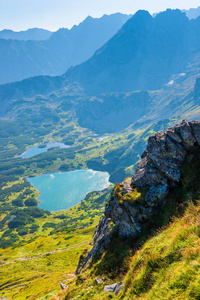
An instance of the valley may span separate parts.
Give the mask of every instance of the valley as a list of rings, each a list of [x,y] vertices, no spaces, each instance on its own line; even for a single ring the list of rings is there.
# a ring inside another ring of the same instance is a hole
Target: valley
[[[35,41],[44,47],[54,39],[63,39],[74,34],[80,44],[84,39],[90,46],[90,53],[81,52],[86,56],[74,61],[77,66],[68,69],[61,58],[59,63],[63,70],[48,73],[55,76],[38,76],[0,85],[0,299],[36,299],[40,300],[91,299],[199,299],[199,204],[200,196],[198,139],[190,145],[192,128],[185,130],[182,138],[182,129],[173,135],[174,140],[164,146],[164,138],[152,154],[149,144],[153,136],[164,135],[166,129],[186,120],[200,120],[200,59],[199,18],[190,21],[180,10],[168,10],[153,17],[146,11],[139,11],[134,16],[117,14],[96,19],[90,17],[70,30],[62,29],[52,35],[45,41]],[[156,205],[154,215],[148,214],[149,207],[143,198],[149,187],[144,185],[142,192],[129,184],[142,154],[142,164],[149,152],[151,156],[147,164],[142,165],[141,172],[156,169],[154,177],[165,174],[167,161],[160,162],[157,157],[160,148],[165,159],[170,151],[170,163],[176,172],[180,164],[180,181],[171,183],[168,178],[169,191],[163,204]],[[130,236],[120,236],[120,231],[124,232],[126,217],[115,219],[116,210],[127,214],[130,205],[131,214]],[[114,25],[94,49],[86,37],[97,37],[97,32],[109,27],[110,21]],[[171,146],[181,142],[181,154],[187,150],[186,161],[175,164],[177,151],[171,153]],[[104,286],[123,281],[123,288],[118,295],[104,291]],[[99,25],[92,32],[92,36],[82,34],[91,23]],[[85,268],[81,268],[94,247],[95,254]],[[134,228],[141,228],[139,236],[131,236]],[[22,42],[34,49],[35,42]],[[110,219],[108,224],[102,222],[103,218]],[[97,246],[99,239],[101,246],[99,252]],[[61,285],[67,288],[61,291]],[[54,64],[59,68],[55,58]],[[123,189],[128,191],[124,196]],[[58,52],[66,48],[60,47]],[[109,236],[113,229],[114,235]],[[72,45],[69,51],[74,51]]]

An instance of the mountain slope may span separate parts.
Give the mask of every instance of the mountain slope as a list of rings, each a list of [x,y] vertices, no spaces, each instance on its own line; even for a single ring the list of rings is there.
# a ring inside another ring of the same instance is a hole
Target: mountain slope
[[[5,83],[15,81],[34,76],[41,75],[60,75],[65,72],[70,66],[79,64],[92,56],[94,52],[112,37],[117,32],[130,16],[119,14],[109,15],[105,15],[98,19],[96,19],[89,17],[77,26],[74,26],[71,30],[65,29],[59,29],[57,32],[53,33],[49,39],[44,41],[25,41],[0,39],[0,63],[1,67],[0,76],[0,83]]]
[[[169,10],[159,14],[154,18],[147,11],[139,11],[123,26],[121,30],[100,49],[86,62],[69,70],[66,74],[67,78],[74,81],[78,81],[83,88],[89,93],[94,94],[111,91],[120,91],[147,90],[145,89],[153,90],[157,89],[168,82],[171,75],[183,72],[191,55],[200,49],[200,40],[198,32],[200,27],[200,19],[189,21],[185,14],[178,10]]]
[[[199,235],[200,219],[199,221],[200,204],[199,200],[200,182],[199,178],[200,172],[200,122],[194,121],[188,123],[184,120],[182,123],[170,128],[163,132],[158,132],[149,138],[147,148],[142,157],[137,170],[132,179],[132,183],[130,187],[130,177],[122,183],[116,185],[106,206],[105,213],[95,231],[93,248],[85,257],[91,259],[91,264],[69,284],[64,293],[56,295],[56,299],[61,299],[65,294],[65,299],[75,299],[79,297],[87,299],[136,299],[199,299],[200,294],[199,283],[200,279],[199,272],[200,268],[199,251],[200,244]],[[163,179],[167,179],[168,189],[163,198],[159,184],[163,184]],[[173,168],[179,171],[180,176],[177,181],[171,178]],[[171,162],[172,170],[169,166],[168,172],[160,173],[159,169],[167,166],[166,161]],[[80,257],[79,268],[84,260],[85,251]],[[135,233],[134,229],[142,225],[143,229]],[[121,284],[118,293],[115,287],[120,280]],[[143,163],[144,169],[142,171],[142,162],[147,159],[147,164]],[[152,197],[147,197],[150,190]],[[132,226],[127,226],[128,219]],[[123,235],[123,239],[119,237],[119,233]],[[140,176],[141,182],[136,182]],[[150,169],[154,165],[154,172]],[[130,237],[130,230],[134,236]],[[154,183],[157,178],[160,182]],[[182,153],[179,152],[182,146]]]
[[[116,235],[122,238],[127,238],[132,237],[137,238],[141,233],[149,219],[152,218],[157,207],[162,206],[165,200],[168,196],[172,188],[177,185],[182,179],[182,169],[185,164],[189,163],[189,157],[192,157],[191,160],[197,155],[199,160],[200,144],[200,122],[196,121],[188,122],[185,119],[182,123],[170,128],[163,132],[159,132],[154,135],[149,137],[147,147],[141,157],[141,161],[138,163],[136,171],[133,175],[132,179],[126,180],[122,184],[117,184],[111,194],[111,197],[106,206],[105,211],[94,234],[94,244],[92,249],[85,258],[82,264],[77,270],[78,275],[84,267],[86,267],[95,256],[107,248],[113,236]],[[116,225],[113,228],[111,222]]]

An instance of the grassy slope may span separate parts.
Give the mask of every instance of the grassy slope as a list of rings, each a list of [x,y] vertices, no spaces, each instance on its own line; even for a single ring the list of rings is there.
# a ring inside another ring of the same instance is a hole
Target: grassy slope
[[[34,234],[29,234],[22,238],[13,247],[9,247],[5,249],[0,249],[0,296],[4,296],[13,299],[37,299],[51,292],[56,293],[60,288],[60,283],[65,282],[73,276],[70,274],[75,272],[78,263],[79,257],[85,249],[88,249],[95,227],[97,224],[104,208],[105,203],[108,199],[112,187],[101,192],[90,193],[85,200],[73,208],[63,211],[50,214],[44,218],[40,218],[35,221],[39,228]],[[44,224],[50,224],[50,226],[44,227]]]
[[[164,205],[156,211],[155,215],[145,227],[139,240],[119,240],[115,236],[109,248],[100,259],[93,263],[90,269],[86,269],[83,273],[69,284],[65,296],[59,294],[56,299],[111,299],[123,299],[127,300],[134,299],[200,299],[200,220],[199,216],[200,212],[200,153],[196,152],[191,162],[189,158],[182,170],[182,179],[179,185],[172,189]],[[121,279],[124,283],[124,288],[118,296],[103,292],[104,285],[120,281]],[[105,281],[102,285],[98,285],[95,281],[95,276],[104,277]]]

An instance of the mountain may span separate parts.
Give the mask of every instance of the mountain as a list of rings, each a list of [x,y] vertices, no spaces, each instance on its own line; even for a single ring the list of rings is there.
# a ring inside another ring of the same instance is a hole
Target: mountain
[[[152,99],[147,92],[133,92],[128,94],[124,93],[111,93],[99,95],[95,97],[91,98],[86,98],[82,103],[78,103],[76,110],[76,115],[77,115],[79,124],[83,127],[89,128],[99,134],[107,133],[111,133],[118,132],[129,126],[142,117],[147,114],[151,107]]]
[[[155,90],[160,88],[169,82],[170,76],[184,72],[189,60],[200,48],[200,40],[199,35],[200,23],[200,19],[193,20],[189,21],[185,14],[178,10],[168,10],[159,14],[154,18],[146,11],[139,11],[120,29],[116,35],[112,38],[87,61],[80,65],[70,69],[65,75],[69,80],[78,82],[83,89],[90,94],[96,94],[113,91],[120,91],[127,92],[135,90]]]
[[[93,55],[95,51],[111,38],[131,16],[118,13],[109,16],[105,15],[98,19],[90,17],[87,18],[77,26],[75,26],[70,30],[62,28],[52,34],[49,39],[42,41],[34,41],[30,40],[26,41],[0,39],[0,63],[1,67],[0,78],[0,83],[6,83],[21,80],[30,77],[41,75],[50,75],[54,76],[63,74],[70,66],[82,63]]]
[[[195,19],[199,17],[200,15],[200,7],[196,7],[198,8],[191,8],[188,10],[181,10],[186,13],[186,16],[190,19]]]
[[[198,78],[200,78],[200,51],[189,60],[184,73],[175,74],[171,76],[167,85],[163,86],[161,90],[143,92],[145,91],[123,92],[112,92],[104,93],[94,96],[88,96],[80,86],[76,83],[72,83],[64,76],[53,77],[43,76],[35,77],[4,85],[0,85],[0,103],[1,107],[0,116],[6,118],[11,118],[16,117],[16,111],[23,111],[28,106],[33,108],[38,106],[38,99],[43,99],[48,106],[48,101],[52,101],[57,106],[59,104],[63,111],[70,113],[73,111],[80,126],[87,128],[99,134],[110,133],[115,133],[122,130],[131,125],[134,130],[165,119],[178,118],[180,117],[190,119],[199,118],[199,107],[200,103],[199,98],[200,83]]]
[[[199,65],[200,38],[199,37],[200,19],[190,20],[182,13],[178,10],[169,10],[159,14],[154,19],[147,11],[139,11],[120,29],[116,35],[112,38],[87,61],[73,68],[70,68],[64,75],[56,77],[48,77],[47,81],[51,81],[48,87],[48,92],[53,91],[54,85],[54,80],[60,82],[60,88],[68,85],[69,82],[75,83],[88,94],[97,95],[102,93],[119,92],[131,92],[141,90],[147,90],[164,89],[163,93],[177,87],[176,83],[183,81],[189,83],[188,76],[193,82],[188,85],[193,86],[198,75]],[[18,92],[22,97],[33,96],[42,93],[36,86],[41,86],[40,82],[40,77],[34,79],[38,84],[30,90],[22,87],[28,84],[29,79],[23,82],[18,82],[0,86],[0,101],[7,101],[15,98]],[[50,43],[52,39],[60,39],[59,35],[66,35],[68,31],[63,29],[52,35],[50,39],[44,42]],[[20,64],[16,72],[16,77],[20,68],[24,71],[27,68],[25,64]],[[23,58],[29,64],[29,56],[26,57],[27,52],[25,52]],[[85,23],[73,29],[78,32]],[[49,65],[44,57],[43,63]],[[89,22],[95,22],[90,17]],[[35,43],[31,41],[22,43]],[[33,82],[32,77],[29,82]],[[1,40],[6,43],[9,41]],[[154,96],[158,95],[154,92]],[[90,106],[94,103],[90,102]]]
[[[184,10],[186,9],[180,10],[184,13],[185,13],[188,18],[188,19],[192,20],[190,19],[195,19],[199,17],[200,15],[200,7],[196,7],[198,8],[191,8],[188,10]],[[161,13],[160,11],[159,13],[155,13],[151,16],[155,17],[160,13]]]
[[[47,40],[52,34],[52,32],[44,29],[38,28],[32,28],[25,31],[20,31],[18,32],[6,29],[0,31],[0,39],[6,39],[6,40],[10,39],[27,41],[28,40],[37,40],[35,41],[43,40]]]

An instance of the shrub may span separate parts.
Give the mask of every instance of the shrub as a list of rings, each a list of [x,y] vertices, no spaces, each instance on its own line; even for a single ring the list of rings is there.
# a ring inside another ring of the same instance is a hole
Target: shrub
[[[52,222],[46,222],[45,225],[44,223],[42,227],[45,228],[55,228],[56,226],[56,224]]]
[[[11,221],[8,223],[8,227],[9,229],[13,229],[23,226],[27,224],[27,222],[26,218],[21,218],[17,217],[15,218]]]
[[[29,207],[32,206],[37,206],[37,200],[36,200],[33,198],[29,198],[25,201],[25,205]]]
[[[29,233],[29,232],[28,228],[23,228],[18,231],[19,236],[23,236]]]
[[[23,200],[20,198],[18,198],[14,200],[12,202],[13,207],[14,206],[23,207],[24,205]]]
[[[29,231],[31,233],[33,233],[37,231],[39,227],[37,224],[34,224],[30,226]]]

